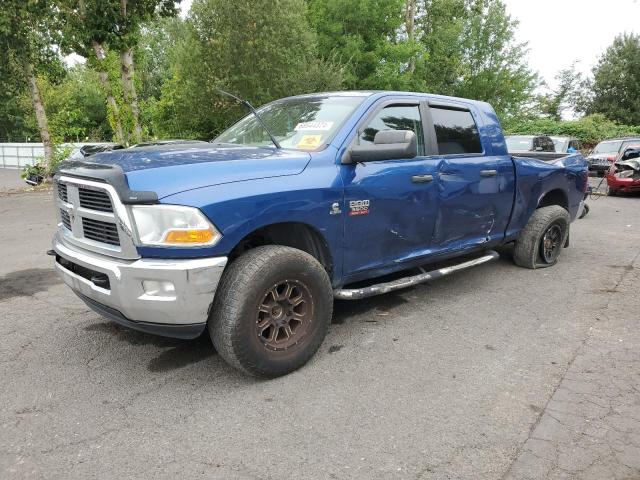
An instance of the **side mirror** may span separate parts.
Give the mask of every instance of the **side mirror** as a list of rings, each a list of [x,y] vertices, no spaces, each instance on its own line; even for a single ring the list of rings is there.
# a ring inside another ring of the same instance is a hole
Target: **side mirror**
[[[409,159],[417,157],[417,140],[414,132],[409,130],[385,130],[376,132],[373,144],[361,145],[356,145],[351,147],[342,163],[356,163],[372,161],[399,159]]]

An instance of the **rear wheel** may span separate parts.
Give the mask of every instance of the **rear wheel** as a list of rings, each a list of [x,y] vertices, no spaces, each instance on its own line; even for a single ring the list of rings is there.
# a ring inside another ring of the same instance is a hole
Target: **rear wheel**
[[[547,267],[555,264],[568,237],[570,216],[567,211],[562,207],[555,205],[537,209],[515,242],[514,257],[514,262],[520,266],[533,269]]]
[[[607,191],[607,196],[616,196],[618,195],[618,191],[614,189],[610,188]]]
[[[313,256],[294,248],[279,246],[263,246],[248,251],[231,264],[225,272],[216,293],[209,321],[209,331],[214,345],[221,356],[231,365],[243,371],[257,376],[274,377],[287,374],[303,366],[318,349],[326,335],[332,314],[333,302],[332,289],[328,275],[320,263]]]

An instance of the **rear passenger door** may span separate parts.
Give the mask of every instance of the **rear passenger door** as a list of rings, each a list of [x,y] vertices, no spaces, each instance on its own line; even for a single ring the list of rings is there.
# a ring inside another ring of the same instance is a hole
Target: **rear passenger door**
[[[491,144],[483,145],[479,132],[479,115],[464,106],[430,103],[429,108],[432,131],[438,151],[437,157],[431,159],[437,165],[438,199],[438,211],[433,229],[432,246],[435,250],[461,250],[502,239],[509,217],[513,200],[513,165],[509,156],[501,157],[492,156]]]

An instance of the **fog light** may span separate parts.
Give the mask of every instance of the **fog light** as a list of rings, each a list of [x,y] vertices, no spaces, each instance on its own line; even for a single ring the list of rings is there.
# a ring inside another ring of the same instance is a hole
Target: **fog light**
[[[141,283],[143,283],[143,288],[146,295],[160,297],[175,297],[175,287],[173,283],[168,281],[145,280]]]

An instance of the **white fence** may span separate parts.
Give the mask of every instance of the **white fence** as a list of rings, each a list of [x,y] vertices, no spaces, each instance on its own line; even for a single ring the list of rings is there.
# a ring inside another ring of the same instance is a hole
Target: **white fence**
[[[7,168],[21,168],[25,166],[34,164],[38,158],[44,155],[43,143],[0,143],[0,167]]]
[[[32,165],[44,156],[44,148],[42,143],[0,143],[0,168],[21,168],[27,165]],[[69,143],[62,146],[69,146],[73,148],[77,148],[87,144],[85,143]]]

